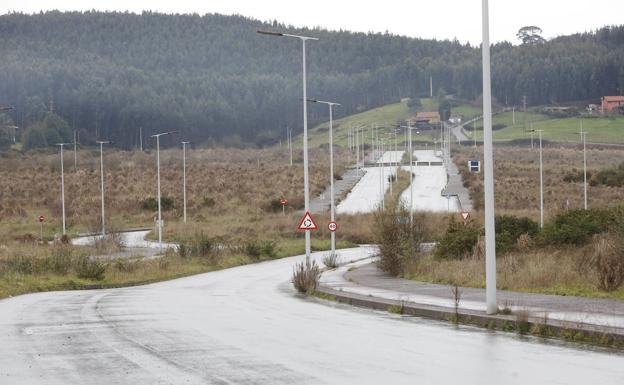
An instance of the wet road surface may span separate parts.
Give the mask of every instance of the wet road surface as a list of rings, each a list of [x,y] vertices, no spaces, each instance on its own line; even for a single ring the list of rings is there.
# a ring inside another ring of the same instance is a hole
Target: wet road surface
[[[590,349],[559,342],[547,341],[449,324],[370,311],[313,299],[303,299],[295,294],[289,282],[294,263],[303,257],[294,257],[204,274],[146,286],[109,290],[40,293],[0,300],[0,384],[389,384],[624,384],[624,355],[611,351]],[[361,258],[367,249],[341,251],[344,260]]]

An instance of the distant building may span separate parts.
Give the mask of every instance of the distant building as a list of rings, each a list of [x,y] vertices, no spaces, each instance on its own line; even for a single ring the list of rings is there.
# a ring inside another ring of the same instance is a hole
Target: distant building
[[[440,116],[438,112],[417,112],[416,116],[415,117],[416,123],[426,123],[430,124],[439,123],[440,121]]]
[[[618,113],[616,112],[624,113],[624,96],[604,96],[602,99],[601,109],[602,113]]]
[[[456,125],[461,123],[462,119],[462,117],[457,115],[452,115],[449,120],[450,123]]]

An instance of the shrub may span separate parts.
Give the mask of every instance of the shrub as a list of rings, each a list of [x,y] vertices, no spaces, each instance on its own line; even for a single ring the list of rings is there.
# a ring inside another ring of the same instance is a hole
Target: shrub
[[[559,245],[563,244],[578,245],[586,244],[590,240],[592,236],[606,231],[615,224],[617,219],[615,214],[617,210],[592,209],[588,210],[578,209],[564,212],[559,214],[550,222],[546,224],[540,235],[540,239],[543,244],[555,244]]]
[[[297,263],[294,268],[292,279],[291,281],[298,292],[304,294],[312,294],[316,290],[321,274],[319,267],[315,261],[306,258],[305,262]]]
[[[216,202],[214,198],[210,197],[203,197],[202,204],[204,206],[210,208],[214,207],[216,204]]]
[[[469,222],[465,225],[454,220],[449,225],[445,233],[439,241],[434,249],[434,256],[438,258],[461,259],[471,254],[473,251],[478,241],[479,237],[482,233],[481,229],[474,227],[473,223]]]
[[[68,273],[71,267],[72,261],[72,253],[70,248],[61,246],[54,249],[51,256],[48,259],[48,269],[54,273],[64,275]]]
[[[600,184],[605,185],[611,187],[620,187],[624,186],[624,163],[621,163],[618,167],[610,168],[600,171],[594,175],[590,181],[590,184],[593,186]]]
[[[22,274],[32,274],[34,269],[34,258],[29,256],[19,255],[8,257],[4,263],[6,267],[3,270],[10,272]]]
[[[592,244],[590,248],[591,255],[598,278],[598,287],[602,290],[610,292],[618,289],[624,281],[624,242],[621,234],[607,233],[608,234],[596,235],[593,237]]]
[[[533,236],[537,234],[539,230],[539,225],[530,219],[525,217],[520,218],[512,216],[505,215],[503,216],[497,216],[495,220],[496,242],[496,249],[502,253],[510,251],[516,248],[519,237],[524,234],[528,234],[529,236]]]
[[[268,204],[266,210],[272,212],[278,212],[282,211],[282,207],[281,200],[278,198],[273,198],[275,199],[271,199]]]
[[[339,265],[339,259],[338,254],[334,252],[330,252],[324,256],[322,261],[325,266],[332,269],[337,268]]]
[[[153,211],[158,211],[158,200],[152,197],[148,197],[142,202],[142,206],[144,210]],[[161,196],[161,210],[166,211],[170,210],[174,207],[173,200],[170,198],[165,196]]]
[[[88,279],[103,280],[105,276],[106,264],[95,259],[87,257],[80,257],[75,264],[75,269],[76,275],[80,278]]]
[[[410,216],[408,211],[403,206],[396,210],[389,206],[384,210],[379,210],[375,215],[374,221],[376,229],[376,242],[379,248],[379,255],[378,266],[381,270],[389,273],[393,275],[398,275],[402,273],[406,259],[415,256],[418,252],[419,245],[422,241],[424,232],[421,217],[415,216],[412,224],[410,226]]]
[[[277,242],[273,241],[264,241],[252,240],[244,244],[243,251],[246,255],[255,260],[260,259],[260,257],[275,258],[278,250],[277,246]]]

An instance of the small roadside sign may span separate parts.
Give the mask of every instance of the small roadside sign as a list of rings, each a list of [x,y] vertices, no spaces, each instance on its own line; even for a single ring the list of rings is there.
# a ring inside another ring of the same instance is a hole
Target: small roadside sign
[[[43,215],[39,215],[38,217],[38,221],[41,223],[45,221],[45,217]]]
[[[300,222],[297,228],[297,230],[303,231],[310,230],[318,230],[318,227],[309,212],[306,212]]]
[[[287,205],[288,204],[288,200],[284,198],[281,198],[280,200],[280,204],[283,206]]]
[[[461,212],[461,215],[464,221],[467,221],[468,220],[470,216],[469,212]]]
[[[328,224],[328,229],[330,232],[334,232],[336,231],[338,227],[337,222],[333,221],[330,221]]]

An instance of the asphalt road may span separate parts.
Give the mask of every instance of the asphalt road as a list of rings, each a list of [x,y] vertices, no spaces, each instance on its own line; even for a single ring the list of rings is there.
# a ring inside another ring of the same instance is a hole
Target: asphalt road
[[[288,282],[294,262],[303,258],[295,257],[210,273],[146,286],[110,290],[41,293],[0,300],[0,384],[305,384],[624,384],[624,355],[610,351],[581,348],[559,342],[542,342],[536,339],[466,327],[358,309],[319,300],[298,298]],[[367,253],[363,250],[342,251],[344,259],[354,259]]]

